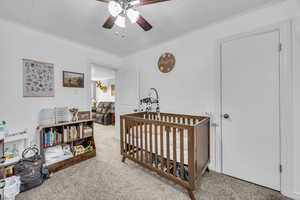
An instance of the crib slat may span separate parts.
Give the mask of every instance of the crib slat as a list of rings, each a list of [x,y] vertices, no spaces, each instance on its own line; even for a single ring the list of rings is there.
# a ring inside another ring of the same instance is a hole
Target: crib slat
[[[194,145],[195,138],[194,131],[194,127],[191,127],[187,129],[188,139],[188,167],[189,165],[188,169],[189,179],[190,184],[195,184],[195,165],[197,161],[195,161],[195,156],[194,158],[195,152],[195,143]]]
[[[120,134],[121,138],[120,136],[121,140],[120,143],[120,147],[121,155],[123,155],[124,151],[124,125],[123,120],[124,122],[123,118],[121,118],[120,123]]]
[[[131,156],[132,147],[132,143],[131,128],[131,122],[132,121],[128,120],[128,141],[129,147],[128,156]]]
[[[152,138],[153,134],[153,124],[149,124],[150,128],[149,136],[150,138],[150,162],[152,166],[153,163],[153,136]]]
[[[130,129],[130,122],[131,121],[127,120],[127,143],[128,141],[127,145],[128,151],[127,149],[127,154],[129,154],[131,150],[131,145],[129,144],[131,144]]]
[[[138,128],[139,124],[137,121],[135,124],[135,134],[136,148],[136,157],[138,161],[139,159],[139,154],[140,150],[139,141],[139,129]]]
[[[182,129],[180,129],[180,162],[181,178],[184,179],[184,130]]]
[[[161,168],[163,171],[164,166],[163,168],[164,162],[164,142],[163,135],[164,137],[163,127],[164,126],[160,125],[160,143],[161,147],[160,145],[161,155]]]
[[[158,127],[159,126],[155,125],[155,134],[154,132],[155,136],[155,166],[158,167]]]
[[[141,159],[142,163],[144,161],[143,158],[143,153],[144,155],[143,151],[144,153],[143,139],[144,135],[143,137],[143,123],[140,123],[140,142],[141,152],[140,150],[141,154]]]
[[[128,151],[128,121],[129,120],[125,119],[125,152],[127,155]]]
[[[131,124],[132,126],[131,125],[132,133],[132,150],[131,154],[132,152],[132,157],[135,158],[135,146],[136,148],[135,141],[135,135],[134,131],[135,133],[134,126],[135,128],[133,120]]]
[[[173,128],[173,175],[176,176],[177,170],[177,146],[176,141],[177,143],[176,138],[176,128]]]
[[[170,173],[170,137],[169,130],[170,132],[170,127],[166,127],[166,133],[167,147],[167,172]]]
[[[148,162],[148,135],[147,126],[148,126],[146,122],[144,125],[145,140],[145,161]]]

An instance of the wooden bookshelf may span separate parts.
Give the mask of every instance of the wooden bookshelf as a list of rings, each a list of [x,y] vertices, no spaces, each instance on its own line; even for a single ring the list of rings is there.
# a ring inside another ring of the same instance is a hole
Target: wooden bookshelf
[[[55,172],[59,170],[63,169],[76,164],[80,162],[91,158],[96,156],[96,148],[94,138],[94,120],[79,120],[81,121],[69,122],[55,124],[44,126],[39,126],[38,129],[40,133],[40,151],[44,161],[46,162],[45,152],[47,148],[54,147],[58,145],[70,145],[73,155],[73,157],[48,165],[49,171],[51,172]],[[73,147],[80,145],[85,144],[88,143],[93,147],[93,150],[87,151],[76,156]],[[71,132],[69,127],[73,127],[72,130],[76,130],[77,134],[75,138],[74,137],[70,138]],[[47,139],[49,133],[56,135],[53,141],[53,137],[50,144],[48,138]],[[85,128],[89,128],[88,135],[85,135]],[[57,135],[60,135],[59,138]]]

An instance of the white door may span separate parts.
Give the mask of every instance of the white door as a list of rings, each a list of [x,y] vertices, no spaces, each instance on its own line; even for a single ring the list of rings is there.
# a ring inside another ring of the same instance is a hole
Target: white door
[[[243,37],[223,43],[221,49],[222,91],[222,145],[223,167],[223,173],[235,177],[280,191],[280,146],[279,101],[279,78],[280,58],[279,43],[280,45],[279,31],[272,31]]]
[[[119,139],[120,131],[120,115],[125,114],[133,113],[135,109],[139,108],[138,107],[139,97],[139,74],[137,69],[136,68],[132,68],[130,69],[124,69],[117,71],[116,78],[116,133],[115,135],[117,139]]]

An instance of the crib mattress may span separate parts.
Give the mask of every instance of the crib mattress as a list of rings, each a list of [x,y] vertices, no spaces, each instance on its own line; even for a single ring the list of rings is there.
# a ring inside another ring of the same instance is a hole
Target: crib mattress
[[[147,134],[143,133],[142,140],[140,134],[136,135],[135,133],[134,138],[134,144],[132,141],[132,135],[126,134],[127,136],[127,144],[133,144],[137,147],[141,148],[141,140],[143,143],[143,149],[146,149],[150,152],[150,133],[148,132]],[[166,137],[167,133],[165,132],[160,133],[160,131],[158,131],[157,136],[157,145],[158,143],[157,150],[157,155],[162,157],[167,158],[167,141]],[[184,135],[183,139],[184,147],[183,151],[184,159],[184,164],[188,165],[188,135],[186,131],[184,131]],[[176,161],[179,162],[181,161],[180,150],[180,132],[176,131]],[[174,160],[175,156],[174,155],[174,133],[170,131],[169,135],[170,141],[170,160]],[[153,131],[152,136],[152,152],[156,154],[155,143],[155,134]],[[161,155],[161,134],[163,134],[163,155]],[[146,145],[146,135],[147,137],[147,148],[146,148],[145,143]],[[160,130],[160,128],[157,129]]]

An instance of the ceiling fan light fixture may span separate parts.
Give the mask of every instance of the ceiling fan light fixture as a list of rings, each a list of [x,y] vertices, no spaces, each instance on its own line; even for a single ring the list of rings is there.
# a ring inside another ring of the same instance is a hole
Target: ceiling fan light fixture
[[[134,6],[135,5],[140,3],[140,0],[134,0],[129,3]]]
[[[120,3],[117,2],[113,0],[111,0],[108,4],[108,9],[110,14],[114,17],[118,16],[122,11],[123,10],[120,4]]]
[[[135,9],[129,8],[131,9],[128,9],[126,13],[128,17],[131,22],[132,23],[136,23],[140,15],[139,11],[133,10]]]
[[[122,28],[125,28],[126,26],[126,18],[123,16],[119,15],[116,20],[115,23],[116,25]]]

